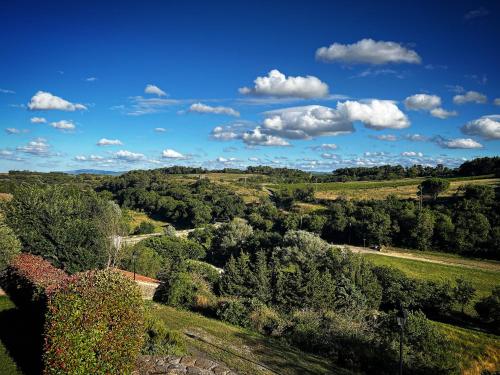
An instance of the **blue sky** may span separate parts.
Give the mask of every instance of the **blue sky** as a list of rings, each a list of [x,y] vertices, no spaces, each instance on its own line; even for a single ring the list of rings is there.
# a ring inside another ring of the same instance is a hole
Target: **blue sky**
[[[0,119],[3,130],[0,142],[0,171],[27,169],[39,171],[85,169],[123,170],[178,165],[190,165],[214,168],[268,165],[327,171],[340,167],[391,164],[457,165],[473,157],[498,155],[500,150],[499,1],[413,2],[387,1],[313,1],[169,2],[165,1],[117,2],[40,2],[18,1],[0,3]]]

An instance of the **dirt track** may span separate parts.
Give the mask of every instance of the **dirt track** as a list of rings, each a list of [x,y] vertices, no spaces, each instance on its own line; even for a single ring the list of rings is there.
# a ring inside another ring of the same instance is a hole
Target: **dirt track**
[[[436,255],[424,253],[418,253],[418,251],[411,252],[409,251],[396,250],[389,248],[383,248],[382,251],[377,251],[367,248],[349,245],[338,245],[340,246],[348,248],[353,252],[358,253],[362,253],[393,257],[414,260],[438,264],[461,267],[474,269],[489,270],[500,272],[500,262],[490,261],[484,261],[472,259],[457,258],[453,257],[446,258],[446,254],[440,255]]]

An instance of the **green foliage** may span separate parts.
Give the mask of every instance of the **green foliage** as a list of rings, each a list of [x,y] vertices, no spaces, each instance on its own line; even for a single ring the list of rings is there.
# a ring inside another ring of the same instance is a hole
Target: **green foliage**
[[[154,249],[146,246],[141,241],[133,246],[124,247],[122,251],[122,257],[119,264],[120,268],[130,271],[133,271],[134,267],[134,261],[133,257],[135,252],[135,268],[137,273],[150,277],[156,278],[161,269],[164,267],[165,261],[163,257]]]
[[[62,288],[50,296],[46,318],[44,354],[45,374],[76,374],[131,373],[134,367],[136,358],[142,348],[144,335],[143,316],[143,304],[140,293],[134,282],[113,271],[89,271],[73,278]]]
[[[9,227],[4,223],[3,218],[0,217],[0,271],[6,268],[10,262],[21,250],[21,246],[20,242],[10,227]]]
[[[144,315],[145,323],[145,338],[142,350],[142,354],[151,355],[172,355],[181,356],[187,353],[185,341],[184,341],[180,332],[169,329],[162,320],[158,318],[159,317],[148,309],[151,309],[147,307]]]
[[[23,185],[16,190],[13,198],[6,206],[6,222],[14,231],[21,242],[24,251],[50,259],[54,265],[72,273],[93,268],[100,268],[106,265],[110,258],[109,250],[111,245],[114,227],[109,225],[109,203],[99,198],[95,192],[82,190],[69,186],[33,186]]]
[[[450,181],[440,178],[430,178],[425,180],[419,185],[419,189],[423,195],[430,195],[435,200],[439,194],[447,190],[450,185]]]
[[[461,305],[462,314],[464,312],[464,308],[470,303],[474,296],[476,291],[471,282],[462,278],[456,278],[456,285],[453,291],[455,301]]]
[[[133,234],[137,235],[146,234],[150,234],[155,232],[155,228],[154,224],[148,221],[143,221],[136,227]]]
[[[475,308],[479,316],[486,322],[490,322],[498,328],[498,324],[500,324],[500,286],[496,286],[493,290],[490,296],[485,297],[475,304]]]
[[[217,305],[216,314],[217,318],[228,323],[241,326],[246,327],[250,326],[250,321],[249,314],[251,309],[249,301],[238,298],[225,298],[219,300]]]
[[[253,228],[247,224],[245,220],[236,218],[227,223],[222,224],[219,228],[216,229],[210,250],[207,253],[207,257],[210,262],[219,265],[224,265],[227,260],[233,255],[238,255],[240,252],[242,247],[253,233]]]

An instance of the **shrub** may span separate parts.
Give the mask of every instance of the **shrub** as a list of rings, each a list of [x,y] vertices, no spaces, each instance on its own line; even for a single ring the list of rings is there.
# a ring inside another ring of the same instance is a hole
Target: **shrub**
[[[284,332],[288,325],[286,319],[278,312],[271,308],[263,304],[255,307],[250,313],[249,318],[250,326],[257,331],[263,334],[279,337],[283,335]]]
[[[136,235],[146,234],[150,234],[155,232],[155,225],[148,221],[143,221],[135,228],[134,233]]]
[[[46,374],[65,374],[69,372],[75,374],[107,374],[130,373],[141,350],[144,337],[143,314],[143,305],[140,292],[134,282],[113,271],[91,271],[76,275],[56,291],[49,296],[45,330],[44,361]]]
[[[186,354],[186,347],[181,335],[178,331],[169,330],[163,321],[156,316],[153,312],[146,308],[145,319],[145,339],[141,354],[152,355],[173,355],[180,356]]]
[[[0,285],[19,308],[32,309],[34,306],[42,315],[47,294],[52,292],[63,282],[68,278],[65,272],[56,268],[50,263],[42,258],[31,254],[23,253],[13,258],[9,266],[5,269],[0,278]]]
[[[0,271],[6,268],[13,257],[14,258],[20,252],[21,246],[19,241],[12,230],[3,222],[0,216]]]
[[[496,286],[493,290],[491,295],[484,298],[475,304],[475,309],[480,317],[487,322],[491,322],[498,326],[500,323],[500,286]]]
[[[244,327],[250,327],[249,312],[250,310],[245,300],[238,298],[225,298],[219,300],[217,307],[216,314],[217,318],[231,324],[238,325]]]

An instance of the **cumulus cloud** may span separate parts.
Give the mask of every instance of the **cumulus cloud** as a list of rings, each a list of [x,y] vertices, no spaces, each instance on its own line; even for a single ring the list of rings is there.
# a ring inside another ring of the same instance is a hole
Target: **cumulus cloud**
[[[249,157],[248,160],[252,162],[260,162],[260,158],[256,157]]]
[[[45,123],[48,121],[45,118],[41,117],[32,117],[30,120],[31,123]]]
[[[57,129],[64,130],[74,130],[76,126],[75,126],[73,122],[65,120],[63,120],[59,121],[50,123],[50,126]]]
[[[491,116],[484,116],[478,119],[473,120],[464,125],[461,130],[464,134],[481,136],[482,138],[490,140],[496,140],[500,139],[500,115],[493,115]]]
[[[59,110],[66,111],[85,110],[88,108],[82,104],[75,103],[75,104],[68,101],[52,94],[48,92],[38,91],[31,99],[27,107],[31,110]]]
[[[119,140],[117,139],[113,139],[101,138],[97,143],[98,146],[107,146],[116,145],[120,145],[124,144]]]
[[[323,159],[337,159],[338,157],[338,155],[329,153],[322,153],[321,156]]]
[[[145,160],[145,155],[141,153],[136,153],[126,150],[118,150],[120,151],[113,153],[114,158],[124,161],[133,162],[141,161]]]
[[[473,149],[482,148],[483,145],[476,141],[470,138],[462,138],[448,139],[444,139],[440,137],[437,137],[436,142],[438,145],[444,148],[455,149]]]
[[[276,69],[269,71],[267,76],[261,77],[257,77],[254,82],[255,84],[253,88],[245,87],[239,88],[239,92],[246,95],[260,95],[278,97],[291,97],[308,99],[325,97],[328,95],[329,91],[328,85],[316,77],[312,76],[308,76],[304,77],[300,76],[295,77],[291,76],[287,77]]]
[[[429,140],[429,138],[423,135],[416,133],[418,134],[407,134],[405,135],[405,139],[410,141],[417,142],[424,142]]]
[[[243,142],[249,146],[274,146],[281,147],[291,145],[287,141],[280,137],[268,134],[263,133],[260,127],[256,127],[256,128],[243,134],[242,137]]]
[[[82,162],[86,162],[90,161],[93,162],[97,162],[104,161],[105,159],[104,157],[92,154],[88,156],[82,155],[78,155],[74,157],[74,160],[77,161]]]
[[[50,154],[49,149],[50,151],[50,146],[44,138],[36,138],[25,145],[23,146],[19,146],[15,149],[20,152],[29,154],[37,156],[47,156]]]
[[[379,140],[393,142],[398,140],[398,138],[396,135],[388,134],[385,134],[381,135],[371,136],[371,137]]]
[[[453,102],[456,104],[460,105],[473,102],[471,103],[483,104],[487,102],[487,96],[481,93],[474,91],[469,91],[464,94],[456,95],[453,98]]]
[[[213,107],[199,102],[191,105],[188,112],[201,113],[222,114],[232,116],[239,117],[240,113],[232,108],[228,107],[220,106]]]
[[[326,151],[330,150],[334,150],[338,148],[338,146],[337,145],[332,143],[328,144],[324,143],[325,144],[317,145],[310,148],[317,151],[319,150]]]
[[[435,95],[421,94],[416,94],[406,98],[404,101],[406,108],[412,110],[430,110],[437,107],[441,106],[441,98]]]
[[[145,87],[144,91],[145,93],[150,94],[156,95],[160,97],[163,96],[167,96],[167,93],[161,89],[157,86],[155,85],[149,84]]]
[[[448,111],[444,109],[439,107],[440,108],[435,108],[430,111],[430,114],[434,117],[442,119],[446,119],[450,117],[456,116],[459,114],[455,111]]]
[[[181,153],[176,151],[172,149],[165,149],[164,151],[163,149],[162,156],[163,158],[172,159],[183,159],[187,157]]]
[[[398,43],[389,41],[376,41],[372,39],[363,39],[353,44],[347,44],[334,43],[327,47],[322,47],[316,50],[316,59],[321,61],[330,62],[339,62],[349,64],[369,64],[378,65],[390,63],[402,63],[421,64],[421,57],[416,52],[405,47]]]
[[[161,127],[158,127],[153,130],[156,132],[162,133],[167,131],[166,130],[166,129]]]
[[[406,151],[401,153],[401,156],[410,157],[423,157],[423,153],[422,152]]]
[[[88,82],[93,82],[97,81],[97,78],[95,77],[89,77],[84,80]]]
[[[342,112],[345,112],[350,121],[362,121],[366,127],[374,129],[386,129],[384,128],[399,129],[409,127],[410,123],[407,117],[397,106],[394,102],[387,100],[380,100],[374,99],[365,103],[353,101],[345,101],[347,102],[337,104],[337,109]]]

